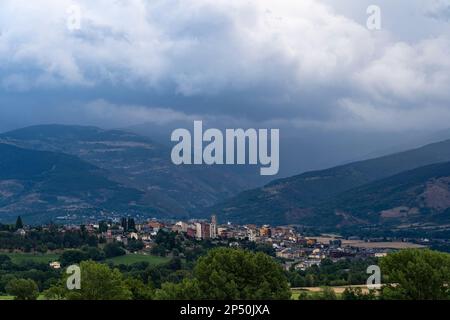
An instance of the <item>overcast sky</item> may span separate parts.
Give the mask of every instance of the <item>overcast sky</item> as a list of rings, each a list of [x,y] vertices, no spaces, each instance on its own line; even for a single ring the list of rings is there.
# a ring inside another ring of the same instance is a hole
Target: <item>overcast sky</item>
[[[347,130],[361,132],[404,132],[432,128],[438,130],[450,127],[450,0],[289,0],[192,0],[188,1],[100,0],[95,1],[83,0],[1,0],[0,5],[0,131],[32,124],[51,122],[93,124],[109,127],[122,127],[145,123],[163,124],[185,120],[204,119],[229,126],[247,124],[317,130]],[[368,30],[366,10],[373,3],[381,8],[381,31]],[[81,23],[79,31],[69,28],[73,11],[73,6],[80,8]]]

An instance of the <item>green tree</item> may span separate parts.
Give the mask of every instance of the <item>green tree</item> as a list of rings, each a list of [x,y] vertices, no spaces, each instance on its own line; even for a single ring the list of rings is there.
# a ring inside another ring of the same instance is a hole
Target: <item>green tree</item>
[[[80,250],[79,250],[71,249],[73,250],[68,250],[64,251],[60,258],[60,263],[61,261],[62,266],[68,266],[74,264],[78,264],[83,261],[88,259],[88,255],[84,252]]]
[[[134,278],[128,278],[124,281],[127,287],[130,291],[132,295],[132,300],[152,300],[153,298],[153,288],[149,285],[144,284],[140,279]]]
[[[13,279],[5,287],[7,294],[14,296],[16,300],[36,300],[39,294],[38,286],[33,280],[29,279]]]
[[[81,275],[81,290],[71,290],[73,291],[66,290],[65,298],[71,300],[128,300],[132,298],[132,293],[124,280],[122,275],[119,270],[110,268],[106,265],[97,263],[92,261],[85,261],[80,263]],[[66,284],[64,280],[62,284]]]
[[[298,300],[337,300],[337,298],[336,294],[332,288],[328,287],[323,287],[322,290],[315,292],[308,292],[304,291],[300,292]]]
[[[446,253],[442,253],[429,250],[415,249],[407,249],[391,254],[381,259],[380,265],[383,277],[383,282],[388,283],[383,287],[382,294],[382,298],[387,299],[426,300],[437,300],[448,299],[450,296],[450,255]]]
[[[135,221],[134,218],[128,218],[127,225],[128,231],[136,231]]]
[[[125,248],[131,252],[136,252],[142,250],[144,247],[144,243],[140,240],[130,239],[128,242],[127,247]]]
[[[60,282],[56,285],[52,286],[48,289],[43,292],[43,296],[48,300],[63,300],[65,299],[67,294],[67,290],[63,284],[63,282]]]
[[[16,275],[10,273],[0,276],[0,292],[2,293],[6,293],[6,287],[10,281],[15,280],[17,279]]]
[[[87,247],[83,249],[83,252],[88,256],[89,260],[98,261],[104,260],[105,256],[104,252],[100,249],[96,247]]]
[[[167,255],[167,248],[162,244],[157,244],[151,249],[151,253],[152,255],[163,256],[163,257]]]
[[[315,284],[315,278],[313,274],[307,274],[305,278],[305,286],[308,287],[313,287]]]
[[[322,299],[325,300],[336,300],[337,298],[335,291],[331,288],[329,287],[325,287],[322,292]]]
[[[126,251],[122,248],[120,244],[116,243],[109,243],[108,245],[107,243],[103,249],[106,258],[111,258],[124,255],[126,254]]]
[[[108,231],[108,225],[106,221],[101,221],[99,224],[99,232],[103,233]]]
[[[15,226],[15,230],[18,230],[23,228],[24,227],[23,222],[21,216],[18,216],[16,222]]]
[[[197,280],[195,279],[189,279],[185,278],[181,283],[176,284],[167,282],[163,284],[161,289],[156,291],[155,299],[160,300],[197,300],[204,299],[205,297],[204,293],[202,293]]]
[[[218,248],[209,251],[207,255],[199,259],[194,270],[194,279],[190,280],[185,280],[180,284],[164,284],[157,297],[171,297],[175,296],[179,299],[191,299],[194,294],[194,298],[225,300],[223,299],[235,300],[264,299],[262,300],[277,299],[290,299],[291,294],[287,279],[283,272],[282,268],[269,256],[263,253],[253,253],[247,250],[224,248]],[[199,292],[200,296],[195,298],[195,292]]]
[[[0,254],[0,265],[7,264],[8,264],[12,262],[11,258],[8,255],[4,254]]]
[[[359,287],[348,287],[343,291],[342,295],[342,299],[345,300],[374,300],[377,298],[374,290],[370,290],[368,293],[364,293],[362,289]]]
[[[127,232],[128,230],[128,222],[127,218],[123,217],[121,220],[121,225],[124,231]]]

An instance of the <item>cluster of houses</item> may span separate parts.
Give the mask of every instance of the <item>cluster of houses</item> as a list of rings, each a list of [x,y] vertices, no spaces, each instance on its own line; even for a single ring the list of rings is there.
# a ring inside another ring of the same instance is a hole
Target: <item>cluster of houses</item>
[[[283,261],[286,269],[294,267],[296,269],[304,270],[314,265],[320,265],[321,261],[326,258],[336,261],[343,258],[366,257],[373,256],[377,257],[385,255],[389,250],[382,248],[377,249],[356,247],[347,244],[343,245],[343,240],[338,237],[306,237],[296,231],[296,227],[288,226],[281,226],[273,227],[268,225],[258,226],[254,224],[240,225],[230,223],[220,224],[214,214],[210,220],[168,221],[162,221],[154,219],[141,223],[136,224],[134,230],[126,232],[118,223],[112,222],[108,229],[103,235],[108,241],[115,241],[122,242],[126,245],[131,239],[139,240],[143,242],[146,249],[153,247],[153,240],[160,230],[185,234],[188,237],[199,240],[234,240],[231,244],[238,246],[241,239],[268,245],[274,248],[277,258]],[[86,227],[88,231],[97,232],[100,226],[96,224],[91,224]]]
[[[336,236],[330,237],[306,237],[300,233],[292,226],[283,226],[273,227],[268,225],[258,226],[254,224],[240,225],[230,223],[220,224],[214,214],[210,220],[165,221],[153,219],[138,223],[132,222],[133,228],[127,228],[124,224],[124,218],[111,220],[107,222],[92,223],[83,226],[77,225],[66,225],[62,227],[62,233],[66,230],[84,228],[88,232],[105,238],[107,242],[120,242],[126,245],[133,240],[142,241],[145,250],[150,250],[154,245],[154,239],[160,230],[185,234],[188,237],[199,240],[226,241],[229,245],[239,246],[239,241],[245,240],[270,246],[275,250],[276,257],[282,260],[286,269],[291,268],[303,270],[315,265],[320,265],[325,258],[335,261],[343,258],[366,257],[379,257],[387,254],[389,250],[383,247],[355,246],[350,242]],[[26,230],[22,229],[18,231],[24,234]]]

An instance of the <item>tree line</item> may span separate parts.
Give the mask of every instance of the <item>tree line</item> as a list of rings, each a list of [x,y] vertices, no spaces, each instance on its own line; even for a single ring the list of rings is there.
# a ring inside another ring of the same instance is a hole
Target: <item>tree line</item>
[[[159,299],[163,300],[222,299],[228,300],[269,299],[291,299],[292,295],[287,275],[273,258],[262,252],[252,252],[248,250],[227,248],[214,248],[200,258],[189,269],[180,258],[175,258],[163,266],[134,265],[117,267],[89,260],[80,262],[82,285],[81,290],[70,291],[65,286],[67,275],[63,272],[47,279],[43,278],[39,280],[37,269],[33,270],[34,274],[22,274],[20,278],[5,279],[1,276],[0,288],[18,299],[36,299],[39,293],[47,299],[88,300],[102,300],[133,299],[138,300]],[[450,299],[449,285],[450,281],[450,255],[429,250],[406,249],[389,255],[380,259],[379,264],[383,274],[382,289],[375,291],[364,292],[359,288],[348,288],[338,296],[330,287],[313,294],[300,293],[299,299],[352,300],[392,299],[409,300],[445,300]],[[2,257],[0,267],[11,262]]]

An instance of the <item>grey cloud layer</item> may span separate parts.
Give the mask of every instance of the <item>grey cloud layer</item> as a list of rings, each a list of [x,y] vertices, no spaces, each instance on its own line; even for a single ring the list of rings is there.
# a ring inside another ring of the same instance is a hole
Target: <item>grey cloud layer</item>
[[[319,1],[218,0],[164,1],[98,1],[42,0],[38,2],[19,0],[3,0],[0,4],[0,86],[4,92],[22,94],[30,92],[39,99],[39,93],[64,95],[64,90],[73,89],[89,92],[102,88],[102,94],[91,99],[80,99],[80,109],[86,117],[104,117],[106,121],[137,122],[143,120],[173,121],[203,115],[212,117],[247,118],[257,121],[287,122],[295,126],[355,127],[387,130],[446,125],[450,119],[450,35],[448,27],[413,41],[402,40],[393,28],[372,32],[354,18],[355,12],[347,17],[334,8]],[[75,4],[81,8],[82,22],[80,31],[67,30],[67,8]],[[120,86],[130,97],[137,92],[144,97],[141,101],[115,101],[114,95],[107,93]],[[417,10],[444,14],[447,7],[430,2],[429,7],[421,1],[410,1]],[[383,17],[389,17],[389,11],[382,8]],[[404,20],[414,29],[415,21]],[[361,11],[361,20],[365,22],[366,12]],[[349,6],[350,10],[360,10],[360,6]]]
[[[426,12],[428,16],[438,20],[442,20],[446,22],[450,22],[450,1],[448,0],[433,0],[431,4]]]

